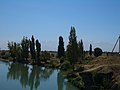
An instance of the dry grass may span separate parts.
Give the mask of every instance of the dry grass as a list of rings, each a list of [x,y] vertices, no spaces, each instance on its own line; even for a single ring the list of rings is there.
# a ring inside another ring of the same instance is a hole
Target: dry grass
[[[88,65],[89,65],[93,64],[91,65],[96,64],[101,65],[106,64],[104,65],[108,64],[106,65],[113,64],[120,64],[120,57],[118,56],[102,56],[98,57],[94,60],[89,63]]]
[[[92,72],[92,71],[96,71],[102,73],[113,72],[113,85],[116,85],[116,83],[119,88],[120,86],[120,56],[107,56],[109,57],[105,56],[102,56],[98,57],[90,62],[88,64],[84,65],[85,71]]]
[[[99,57],[98,57],[93,60],[87,64],[85,65],[84,66],[86,70],[89,69],[91,69],[97,67],[101,67],[104,66],[102,67],[107,66],[111,66],[111,65],[115,66],[115,65],[119,66],[120,64],[120,57],[118,56],[107,56],[109,57],[105,56],[101,56]]]

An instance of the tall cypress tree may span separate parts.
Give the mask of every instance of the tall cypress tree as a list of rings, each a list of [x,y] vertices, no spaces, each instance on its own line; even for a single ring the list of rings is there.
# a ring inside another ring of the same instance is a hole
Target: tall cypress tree
[[[36,49],[37,53],[36,51],[37,56],[36,54],[37,60],[37,62],[40,58],[41,46],[40,42],[37,40],[36,41]]]
[[[92,45],[90,43],[89,53],[90,57],[92,54]]]
[[[64,46],[63,37],[61,36],[60,35],[59,39],[58,52],[58,56],[60,59],[63,55],[64,57],[65,51]]]
[[[67,58],[70,62],[72,66],[73,65],[78,61],[78,48],[77,39],[76,32],[74,27],[71,27],[69,39],[69,44],[67,46]]]
[[[32,59],[36,60],[35,47],[35,40],[33,34],[30,42],[30,51]]]
[[[22,42],[21,40],[22,52],[22,58],[25,58],[27,61],[27,59],[29,56],[29,39],[28,41],[27,37],[23,37]]]
[[[83,42],[81,39],[81,42],[80,40],[78,44],[79,50],[79,55],[80,59],[83,59],[84,55],[84,51]]]

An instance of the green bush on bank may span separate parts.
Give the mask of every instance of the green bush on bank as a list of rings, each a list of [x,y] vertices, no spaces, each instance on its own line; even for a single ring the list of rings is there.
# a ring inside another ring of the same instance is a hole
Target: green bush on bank
[[[81,76],[76,76],[78,77],[73,77],[69,78],[69,82],[70,82],[74,85],[79,88],[84,88],[84,83]]]
[[[70,62],[66,60],[67,61],[65,61],[61,64],[61,68],[62,70],[66,70],[70,68],[71,67]]]

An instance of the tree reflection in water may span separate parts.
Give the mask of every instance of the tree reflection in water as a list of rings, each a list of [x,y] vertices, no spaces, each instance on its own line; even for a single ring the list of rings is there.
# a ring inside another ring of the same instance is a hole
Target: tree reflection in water
[[[36,66],[32,66],[32,67],[31,69],[28,65],[17,63],[11,63],[8,68],[7,79],[10,80],[19,80],[21,85],[22,85],[23,88],[26,88],[28,86],[30,89],[31,90],[35,89],[33,88],[37,89],[40,85],[40,80],[45,80],[49,79],[49,78],[52,74],[53,73],[53,69],[49,69],[45,68],[44,69],[41,67]],[[29,70],[30,68],[30,72]]]
[[[57,75],[57,78],[58,90],[81,90],[77,88],[70,83],[66,81],[68,80],[65,81],[63,74],[64,75],[63,73],[65,72],[59,71]]]
[[[57,77],[58,90],[63,90],[63,85],[64,79],[62,71],[60,72],[59,70]]]

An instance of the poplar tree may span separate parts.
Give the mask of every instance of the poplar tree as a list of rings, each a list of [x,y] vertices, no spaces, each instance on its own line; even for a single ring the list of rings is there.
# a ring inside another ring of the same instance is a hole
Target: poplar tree
[[[64,46],[63,37],[61,36],[60,35],[59,39],[58,52],[58,56],[60,59],[63,55],[64,57],[65,51]]]
[[[10,54],[11,57],[15,60],[19,60],[21,57],[21,47],[19,43],[13,42],[8,42],[8,47]]]
[[[27,37],[23,37],[22,42],[21,40],[22,51],[21,49],[22,53],[22,58],[24,59],[25,57],[26,61],[29,56],[29,39],[28,41]]]
[[[82,40],[80,41],[79,41],[78,45],[79,51],[79,55],[80,59],[83,59],[84,55],[84,51],[83,42]]]
[[[74,27],[71,27],[69,39],[69,42],[67,46],[67,58],[70,62],[72,66],[73,65],[78,61],[78,48],[77,39],[76,32]]]
[[[36,54],[37,62],[40,58],[41,46],[40,42],[37,40],[36,41]]]
[[[36,59],[35,48],[35,40],[33,34],[32,37],[30,41],[30,51],[32,59],[36,60],[34,59]]]
[[[92,45],[90,43],[89,54],[91,57],[92,55]]]

